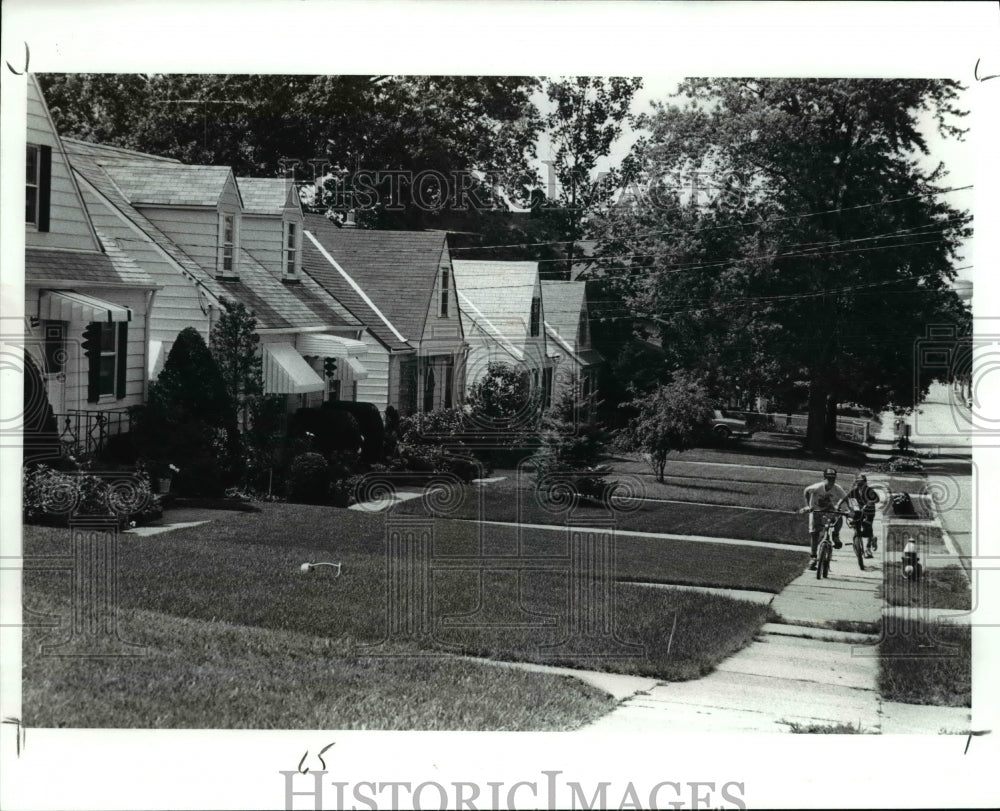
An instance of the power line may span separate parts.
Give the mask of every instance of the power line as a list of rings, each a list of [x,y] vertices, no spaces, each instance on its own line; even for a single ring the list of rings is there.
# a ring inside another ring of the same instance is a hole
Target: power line
[[[750,223],[736,223],[692,229],[671,229],[620,235],[617,239],[629,239],[649,236],[698,233],[705,231],[741,227],[793,220],[798,220],[830,214],[888,205],[926,197],[972,189],[975,185],[964,186],[932,191],[868,204],[830,209],[818,212],[770,218]],[[573,240],[567,238],[533,243],[515,243],[451,248],[451,252],[460,251],[485,250],[498,248],[519,247],[523,248],[556,245],[563,245]],[[594,238],[583,237],[574,241],[594,241]]]

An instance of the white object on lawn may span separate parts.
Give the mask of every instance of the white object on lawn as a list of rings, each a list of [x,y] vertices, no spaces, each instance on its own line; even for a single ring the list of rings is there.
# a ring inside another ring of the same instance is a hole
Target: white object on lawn
[[[336,573],[335,577],[339,577],[342,570],[342,563],[340,562],[335,563],[329,562],[314,562],[316,563],[306,562],[301,565],[300,570],[303,572],[312,572],[316,567],[323,566],[329,566],[336,569]]]

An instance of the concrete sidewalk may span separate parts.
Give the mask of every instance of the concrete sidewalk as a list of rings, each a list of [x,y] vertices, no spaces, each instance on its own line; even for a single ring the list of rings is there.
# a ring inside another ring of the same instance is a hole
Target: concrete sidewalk
[[[845,526],[842,533],[843,549],[835,551],[830,576],[822,581],[808,570],[791,582],[771,603],[780,621],[764,625],[754,642],[719,665],[713,673],[696,681],[660,683],[623,701],[619,707],[587,728],[596,731],[631,732],[786,732],[794,728],[819,729],[848,725],[867,734],[923,734],[964,733],[972,728],[969,708],[936,707],[902,704],[881,699],[878,688],[878,637],[864,632],[875,629],[884,612],[896,616],[911,610],[884,606],[880,593],[883,574],[891,553],[887,548],[889,524],[881,510],[873,527],[880,546],[874,559],[864,561],[865,571],[860,570],[851,545],[851,530]],[[888,444],[894,426],[888,417],[870,460],[878,461],[892,454]],[[919,616],[930,621],[962,622],[963,612],[923,610]],[[869,474],[870,485],[888,489],[889,474]]]

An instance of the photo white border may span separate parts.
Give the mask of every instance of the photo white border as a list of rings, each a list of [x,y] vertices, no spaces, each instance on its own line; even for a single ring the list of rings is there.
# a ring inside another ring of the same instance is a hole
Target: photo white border
[[[10,71],[22,69],[27,41],[31,71],[357,73],[676,75],[951,77],[970,85],[971,137],[976,145],[975,215],[979,225],[974,244],[976,317],[1000,316],[995,279],[985,269],[998,268],[998,165],[1000,80],[974,81],[977,58],[980,76],[1000,73],[1000,11],[996,3],[806,3],[346,2],[247,0],[145,3],[6,0],[2,7],[2,139],[4,200],[20,184],[19,171],[8,169],[6,156],[24,154],[24,80]],[[615,803],[628,781],[647,788],[661,781],[742,781],[748,807],[999,806],[997,683],[1000,628],[975,629],[974,728],[996,730],[985,737],[858,736],[590,735],[579,733],[430,733],[27,730],[24,751],[15,757],[14,726],[0,726],[0,804],[4,809],[87,808],[284,808],[283,770],[295,769],[303,753],[337,742],[328,759],[331,780],[543,781],[542,770],[562,770],[561,780],[612,781]],[[0,302],[5,319],[23,310],[23,230],[18,206],[2,206]],[[3,717],[19,717],[19,629],[1,628]],[[10,526],[20,527],[16,467],[4,466],[0,505],[5,556],[12,554]],[[976,449],[980,494],[1000,492],[1000,450]],[[979,582],[985,616],[998,617],[1000,572],[981,572]],[[997,555],[997,534],[985,519],[979,549]],[[17,588],[4,588],[5,609],[20,604]],[[4,398],[20,397],[20,387],[5,385]]]

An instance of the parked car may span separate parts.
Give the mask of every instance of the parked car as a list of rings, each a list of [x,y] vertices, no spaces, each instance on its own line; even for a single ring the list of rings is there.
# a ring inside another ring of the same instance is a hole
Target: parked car
[[[735,416],[721,409],[714,409],[711,421],[711,434],[718,439],[725,440],[736,438],[749,438],[754,433],[746,420]]]

